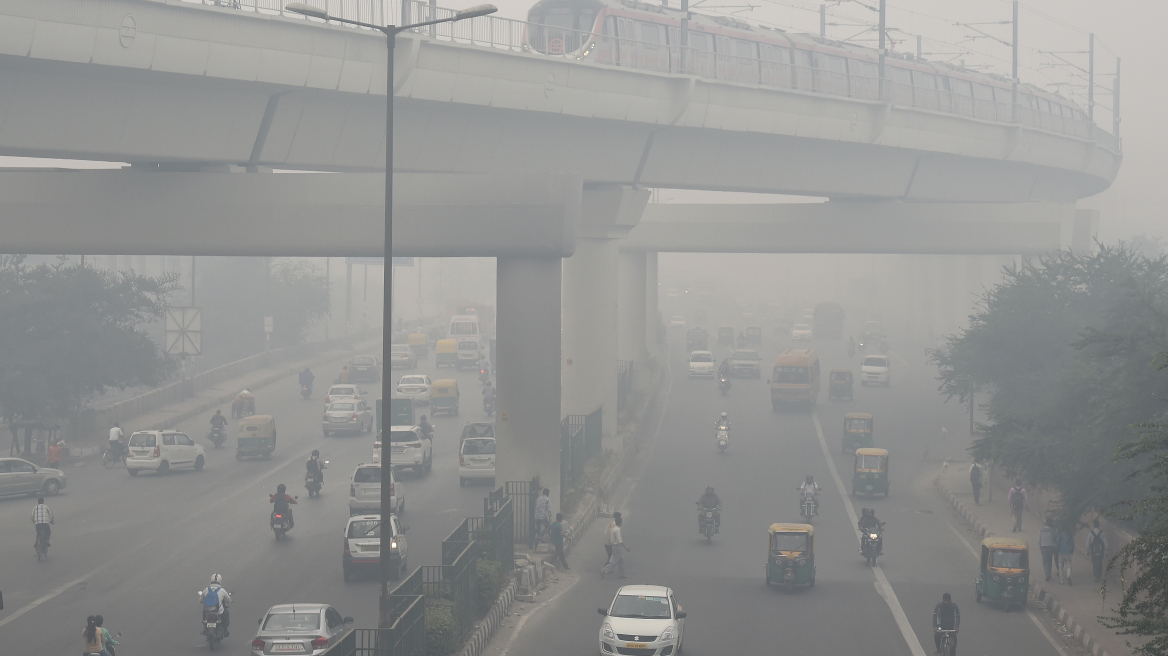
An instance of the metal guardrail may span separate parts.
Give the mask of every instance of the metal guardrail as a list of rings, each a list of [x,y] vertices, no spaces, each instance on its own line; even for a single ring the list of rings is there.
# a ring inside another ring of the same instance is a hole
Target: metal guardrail
[[[323,652],[322,656],[426,656],[425,637],[425,598],[421,595],[390,597],[395,602],[392,624],[386,629],[351,629],[336,643]]]
[[[809,61],[792,61],[791,49],[764,46],[755,57],[739,57],[700,47],[686,47],[643,41],[492,16],[483,16],[413,30],[438,40],[616,67],[684,75],[795,92],[876,101],[1000,123],[1009,123],[1090,140],[1113,152],[1121,152],[1122,141],[1091,123],[1081,111],[1058,107],[1020,89],[1016,105],[1012,91],[951,78],[958,87],[950,91],[941,76],[923,73],[920,85],[904,78],[909,71],[889,65],[882,84],[876,64],[847,57],[823,57],[824,65],[816,66]],[[376,24],[403,24],[453,16],[457,12],[418,0],[310,0],[312,4],[335,16]],[[284,10],[285,0],[184,0],[206,5],[313,20]]]

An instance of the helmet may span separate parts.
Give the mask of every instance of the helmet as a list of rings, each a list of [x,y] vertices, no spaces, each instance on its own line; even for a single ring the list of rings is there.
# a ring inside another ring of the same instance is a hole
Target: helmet
[[[222,581],[222,576],[217,573],[212,575],[210,583],[217,584],[221,585]]]
[[[276,489],[278,494],[284,494],[286,491],[286,486],[282,483],[278,485]]]
[[[320,453],[319,450],[314,450],[311,452],[311,456],[314,457],[319,457]]]
[[[727,412],[722,412],[720,416],[723,419],[729,418]]]
[[[809,474],[808,474],[805,479],[806,483],[813,483],[813,476]]]

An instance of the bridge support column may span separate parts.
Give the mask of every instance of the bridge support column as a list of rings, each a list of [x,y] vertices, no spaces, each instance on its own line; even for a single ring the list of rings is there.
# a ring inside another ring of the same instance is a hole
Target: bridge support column
[[[558,258],[499,257],[497,261],[497,366],[496,377],[498,389],[496,423],[497,460],[496,484],[514,480],[527,480],[538,474],[542,485],[549,488],[552,499],[560,499],[561,390],[561,282],[562,260]],[[480,401],[476,393],[466,399],[472,410]]]
[[[617,277],[618,281],[618,336],[617,343],[619,360],[633,362],[633,384],[639,389],[645,378],[645,372],[648,356],[645,321],[647,317],[646,300],[646,252],[621,252],[618,257]]]

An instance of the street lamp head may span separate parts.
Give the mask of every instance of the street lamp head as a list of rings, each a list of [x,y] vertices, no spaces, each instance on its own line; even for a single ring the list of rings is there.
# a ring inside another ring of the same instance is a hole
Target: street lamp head
[[[490,4],[481,4],[458,11],[454,20],[460,20],[482,16],[494,13],[498,11],[497,6]]]
[[[324,20],[330,19],[327,11],[302,2],[291,2],[284,7],[286,11]]]

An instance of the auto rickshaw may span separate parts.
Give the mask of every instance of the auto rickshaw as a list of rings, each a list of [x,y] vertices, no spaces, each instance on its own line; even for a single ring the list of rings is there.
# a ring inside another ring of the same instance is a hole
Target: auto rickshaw
[[[697,350],[708,350],[708,332],[699,327],[693,327],[687,333],[687,350],[691,352]]]
[[[886,449],[876,448],[858,448],[855,452],[855,463],[852,490],[852,496],[862,493],[868,495],[882,493],[884,497],[888,496],[889,481],[888,476],[888,463],[889,453]]]
[[[277,436],[273,417],[269,415],[252,415],[241,419],[238,428],[238,437],[236,459],[240,460],[246,457],[259,457],[263,459],[268,459],[275,448]]]
[[[873,415],[866,413],[846,413],[844,420],[844,426],[842,442],[842,454],[859,449],[873,447]]]
[[[765,568],[767,585],[781,585],[789,590],[796,585],[807,585],[812,588],[815,584],[814,537],[814,527],[808,524],[797,524],[775,523],[768,528],[768,555]]]
[[[732,326],[723,326],[718,329],[718,346],[727,346],[732,348],[734,345],[734,330]]]
[[[750,326],[745,330],[746,347],[751,347],[762,348],[762,328],[757,326]]]
[[[846,397],[849,401],[853,400],[853,374],[851,370],[843,369],[835,369],[830,371],[829,376],[829,399],[843,399]]]
[[[1000,601],[1005,611],[1009,610],[1013,604],[1024,605],[1027,600],[1029,582],[1028,545],[1024,539],[1001,537],[987,537],[981,541],[981,558],[980,573],[975,582],[976,601],[980,603],[983,597],[991,601]]]
[[[453,379],[440,379],[432,381],[431,390],[431,413],[434,417],[440,412],[457,416],[459,408],[459,391],[457,381]]]
[[[239,418],[244,417],[255,414],[255,396],[246,389],[241,391],[233,401],[231,406],[232,418]]]
[[[448,366],[453,367],[457,367],[457,340],[449,338],[438,340],[436,344],[436,367]]]
[[[429,350],[428,339],[424,333],[413,333],[408,335],[407,339],[410,350],[420,359],[424,359],[428,357]]]

